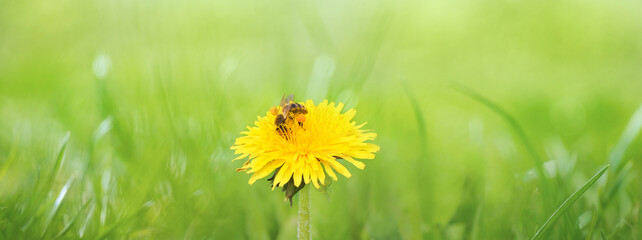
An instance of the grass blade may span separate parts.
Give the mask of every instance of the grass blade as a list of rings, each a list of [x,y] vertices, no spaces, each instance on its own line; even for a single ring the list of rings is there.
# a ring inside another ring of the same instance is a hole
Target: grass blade
[[[48,187],[45,189],[43,189],[43,197],[52,189],[55,182],[55,180],[60,170],[60,169],[63,164],[66,152],[66,148],[70,137],[70,132],[67,132],[61,141],[60,145],[58,149],[56,157],[56,161],[53,167],[48,179],[45,183],[48,183]]]
[[[619,189],[621,188],[628,173],[631,167],[631,162],[627,160],[623,161],[626,152],[632,143],[637,137],[642,129],[642,104],[636,111],[630,119],[615,147],[609,155],[608,161],[614,168],[613,174],[609,177],[604,194],[600,197],[599,206],[595,216],[604,214],[601,210],[607,206],[614,197]],[[592,239],[594,231],[600,219],[596,217],[595,221],[592,221],[590,230],[587,239]]]
[[[614,198],[618,190],[623,186],[625,182],[626,176],[628,174],[632,167],[632,163],[630,161],[629,163],[625,165],[617,176],[613,178],[612,184],[607,185],[606,189],[605,189],[603,197],[600,199],[600,203],[602,207],[606,207],[610,201]]]
[[[427,130],[425,125],[425,121],[422,112],[421,107],[417,99],[409,86],[404,82],[403,86],[406,93],[410,100],[417,123],[417,129],[419,133],[421,148],[420,147],[421,156],[424,160],[427,156],[426,157],[427,137]]]
[[[68,232],[75,223],[86,208],[92,200],[93,199],[89,199],[79,210],[75,217],[57,234],[56,235],[53,239],[57,239],[61,237]]]
[[[594,184],[603,174],[611,165],[607,164],[581,187],[562,203],[557,209],[538,230],[533,237],[532,240],[540,239],[546,232],[554,223],[574,202],[582,196],[584,192]]]
[[[541,184],[543,201],[547,209],[552,208],[551,200],[549,192],[549,184],[543,167],[543,163],[542,159],[537,152],[521,126],[513,116],[493,102],[488,99],[477,92],[471,89],[457,83],[451,83],[450,87],[459,92],[473,99],[491,109],[508,123],[510,127],[514,130],[518,137],[526,148],[533,160],[535,165],[535,169]]]
[[[624,161],[624,157],[628,149],[632,143],[638,136],[642,128],[642,104],[630,119],[617,144],[610,154],[608,160],[609,164],[613,166],[613,173],[607,184],[606,194],[600,199],[601,206],[603,207],[607,205],[615,195],[615,194],[620,188],[630,168],[628,164],[628,159]]]
[[[514,117],[507,112],[496,104],[490,100],[483,96],[477,92],[464,86],[459,84],[453,83],[451,86],[452,88],[484,105],[492,110],[505,120],[515,131],[520,139],[526,147],[529,153],[532,157],[536,164],[536,168],[539,174],[544,174],[541,157],[537,153],[533,145],[530,141],[526,135],[524,130]]]
[[[90,209],[84,222],[81,226],[78,232],[78,236],[79,238],[83,238],[88,225],[90,222],[91,217],[92,217],[94,212],[96,208],[96,204],[94,204]],[[87,202],[91,202],[91,198],[90,200]]]
[[[121,225],[129,222],[140,217],[146,212],[145,210],[149,209],[154,203],[150,201],[141,206],[137,211],[134,212],[134,213],[127,217],[122,218],[116,222],[105,228],[107,229],[105,230],[100,233],[96,239],[102,239],[106,237],[114,231]]]
[[[417,131],[419,132],[420,154],[417,160],[416,164],[421,164],[419,163],[424,162],[428,159],[427,152],[427,132],[425,120],[423,116],[421,107],[417,99],[413,93],[410,87],[404,82],[403,86],[411,103],[417,124]],[[415,172],[416,182],[424,182],[422,183],[433,181],[430,178],[431,174],[425,174],[425,168],[421,167],[416,167]],[[412,220],[410,222],[412,226],[411,228],[414,229],[411,235],[415,237],[421,236],[421,232],[419,231],[421,224],[420,217],[411,217]],[[414,204],[411,208],[417,211],[421,210],[421,206],[418,204]]]
[[[616,174],[620,172],[621,168],[625,165],[621,162],[627,150],[633,141],[635,140],[642,129],[642,104],[636,111],[631,118],[617,144],[614,149],[609,156],[609,164],[612,165]]]
[[[66,151],[65,152],[70,136],[70,132],[67,132],[61,141],[59,149],[56,156],[56,162],[55,164],[51,175],[50,178],[54,178],[56,177],[61,166],[62,166]]]
[[[21,231],[26,232],[31,228],[33,222],[36,217],[36,213],[42,204],[38,202],[40,201],[41,203],[52,190],[55,182],[55,180],[64,161],[67,144],[70,136],[70,132],[67,132],[61,141],[55,156],[55,162],[49,175],[45,177],[41,177],[40,168],[38,168],[38,172],[39,172],[36,176],[35,186],[33,187],[33,191],[31,195],[28,200],[27,209],[28,207],[28,212],[32,213],[26,223],[21,227]]]
[[[57,197],[50,213],[47,217],[44,224],[43,230],[40,237],[42,239],[45,235],[53,219],[54,219],[58,212],[69,189],[71,184],[72,184],[74,177],[72,176],[63,187]]]
[[[9,151],[9,153],[6,159],[0,168],[0,179],[3,179],[5,175],[18,157],[17,156],[17,151],[18,147],[17,144],[18,140],[13,142],[12,146]]]

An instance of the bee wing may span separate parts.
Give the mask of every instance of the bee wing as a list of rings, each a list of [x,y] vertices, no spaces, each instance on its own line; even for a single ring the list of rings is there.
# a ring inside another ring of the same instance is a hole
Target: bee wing
[[[294,96],[295,95],[291,94],[286,98],[285,99],[285,104],[287,104],[291,102],[294,102]]]
[[[283,107],[294,100],[294,95],[292,94],[286,97],[284,94],[283,96],[279,106],[282,107]]]
[[[285,104],[286,95],[284,94],[279,105],[281,107],[283,107]]]

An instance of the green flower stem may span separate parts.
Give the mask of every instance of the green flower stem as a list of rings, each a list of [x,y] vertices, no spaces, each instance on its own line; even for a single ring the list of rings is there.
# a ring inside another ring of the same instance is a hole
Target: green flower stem
[[[298,227],[297,238],[300,240],[311,240],[311,234],[310,229],[311,227],[310,214],[311,196],[310,185],[302,189],[299,195],[299,199],[298,222]]]

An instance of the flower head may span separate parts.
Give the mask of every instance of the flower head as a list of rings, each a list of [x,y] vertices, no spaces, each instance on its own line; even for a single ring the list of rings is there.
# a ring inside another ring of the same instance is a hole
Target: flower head
[[[351,174],[338,160],[343,159],[362,170],[366,165],[357,159],[374,159],[374,153],[379,150],[379,146],[366,142],[375,138],[377,134],[360,128],[365,124],[357,125],[352,119],[356,112],[353,108],[342,114],[343,104],[330,103],[326,100],[316,106],[309,99],[304,105],[307,109],[307,114],[288,116],[286,122],[278,126],[274,123],[282,107],[267,112],[265,116],[259,116],[252,127],[248,127],[248,131],[241,132],[244,136],[239,137],[231,148],[235,150],[235,154],[241,154],[237,159],[249,158],[244,165],[236,170],[254,174],[249,178],[249,185],[274,172],[273,177],[267,180],[272,181],[272,188],[281,187],[286,191],[286,198],[291,200],[292,196],[306,184],[312,183],[316,188],[326,185],[326,174],[336,182],[337,178],[335,171],[349,178]]]

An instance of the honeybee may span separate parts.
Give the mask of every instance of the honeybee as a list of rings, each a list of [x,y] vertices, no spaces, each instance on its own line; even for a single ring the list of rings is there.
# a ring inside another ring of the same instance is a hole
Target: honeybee
[[[305,122],[305,116],[308,112],[305,106],[302,104],[294,102],[294,95],[289,95],[286,99],[285,95],[284,95],[279,106],[282,108],[280,114],[275,106],[271,109],[271,113],[276,116],[275,120],[276,130],[282,133],[287,130],[285,124],[287,120],[292,120],[298,122],[299,126],[303,126],[303,122]]]

